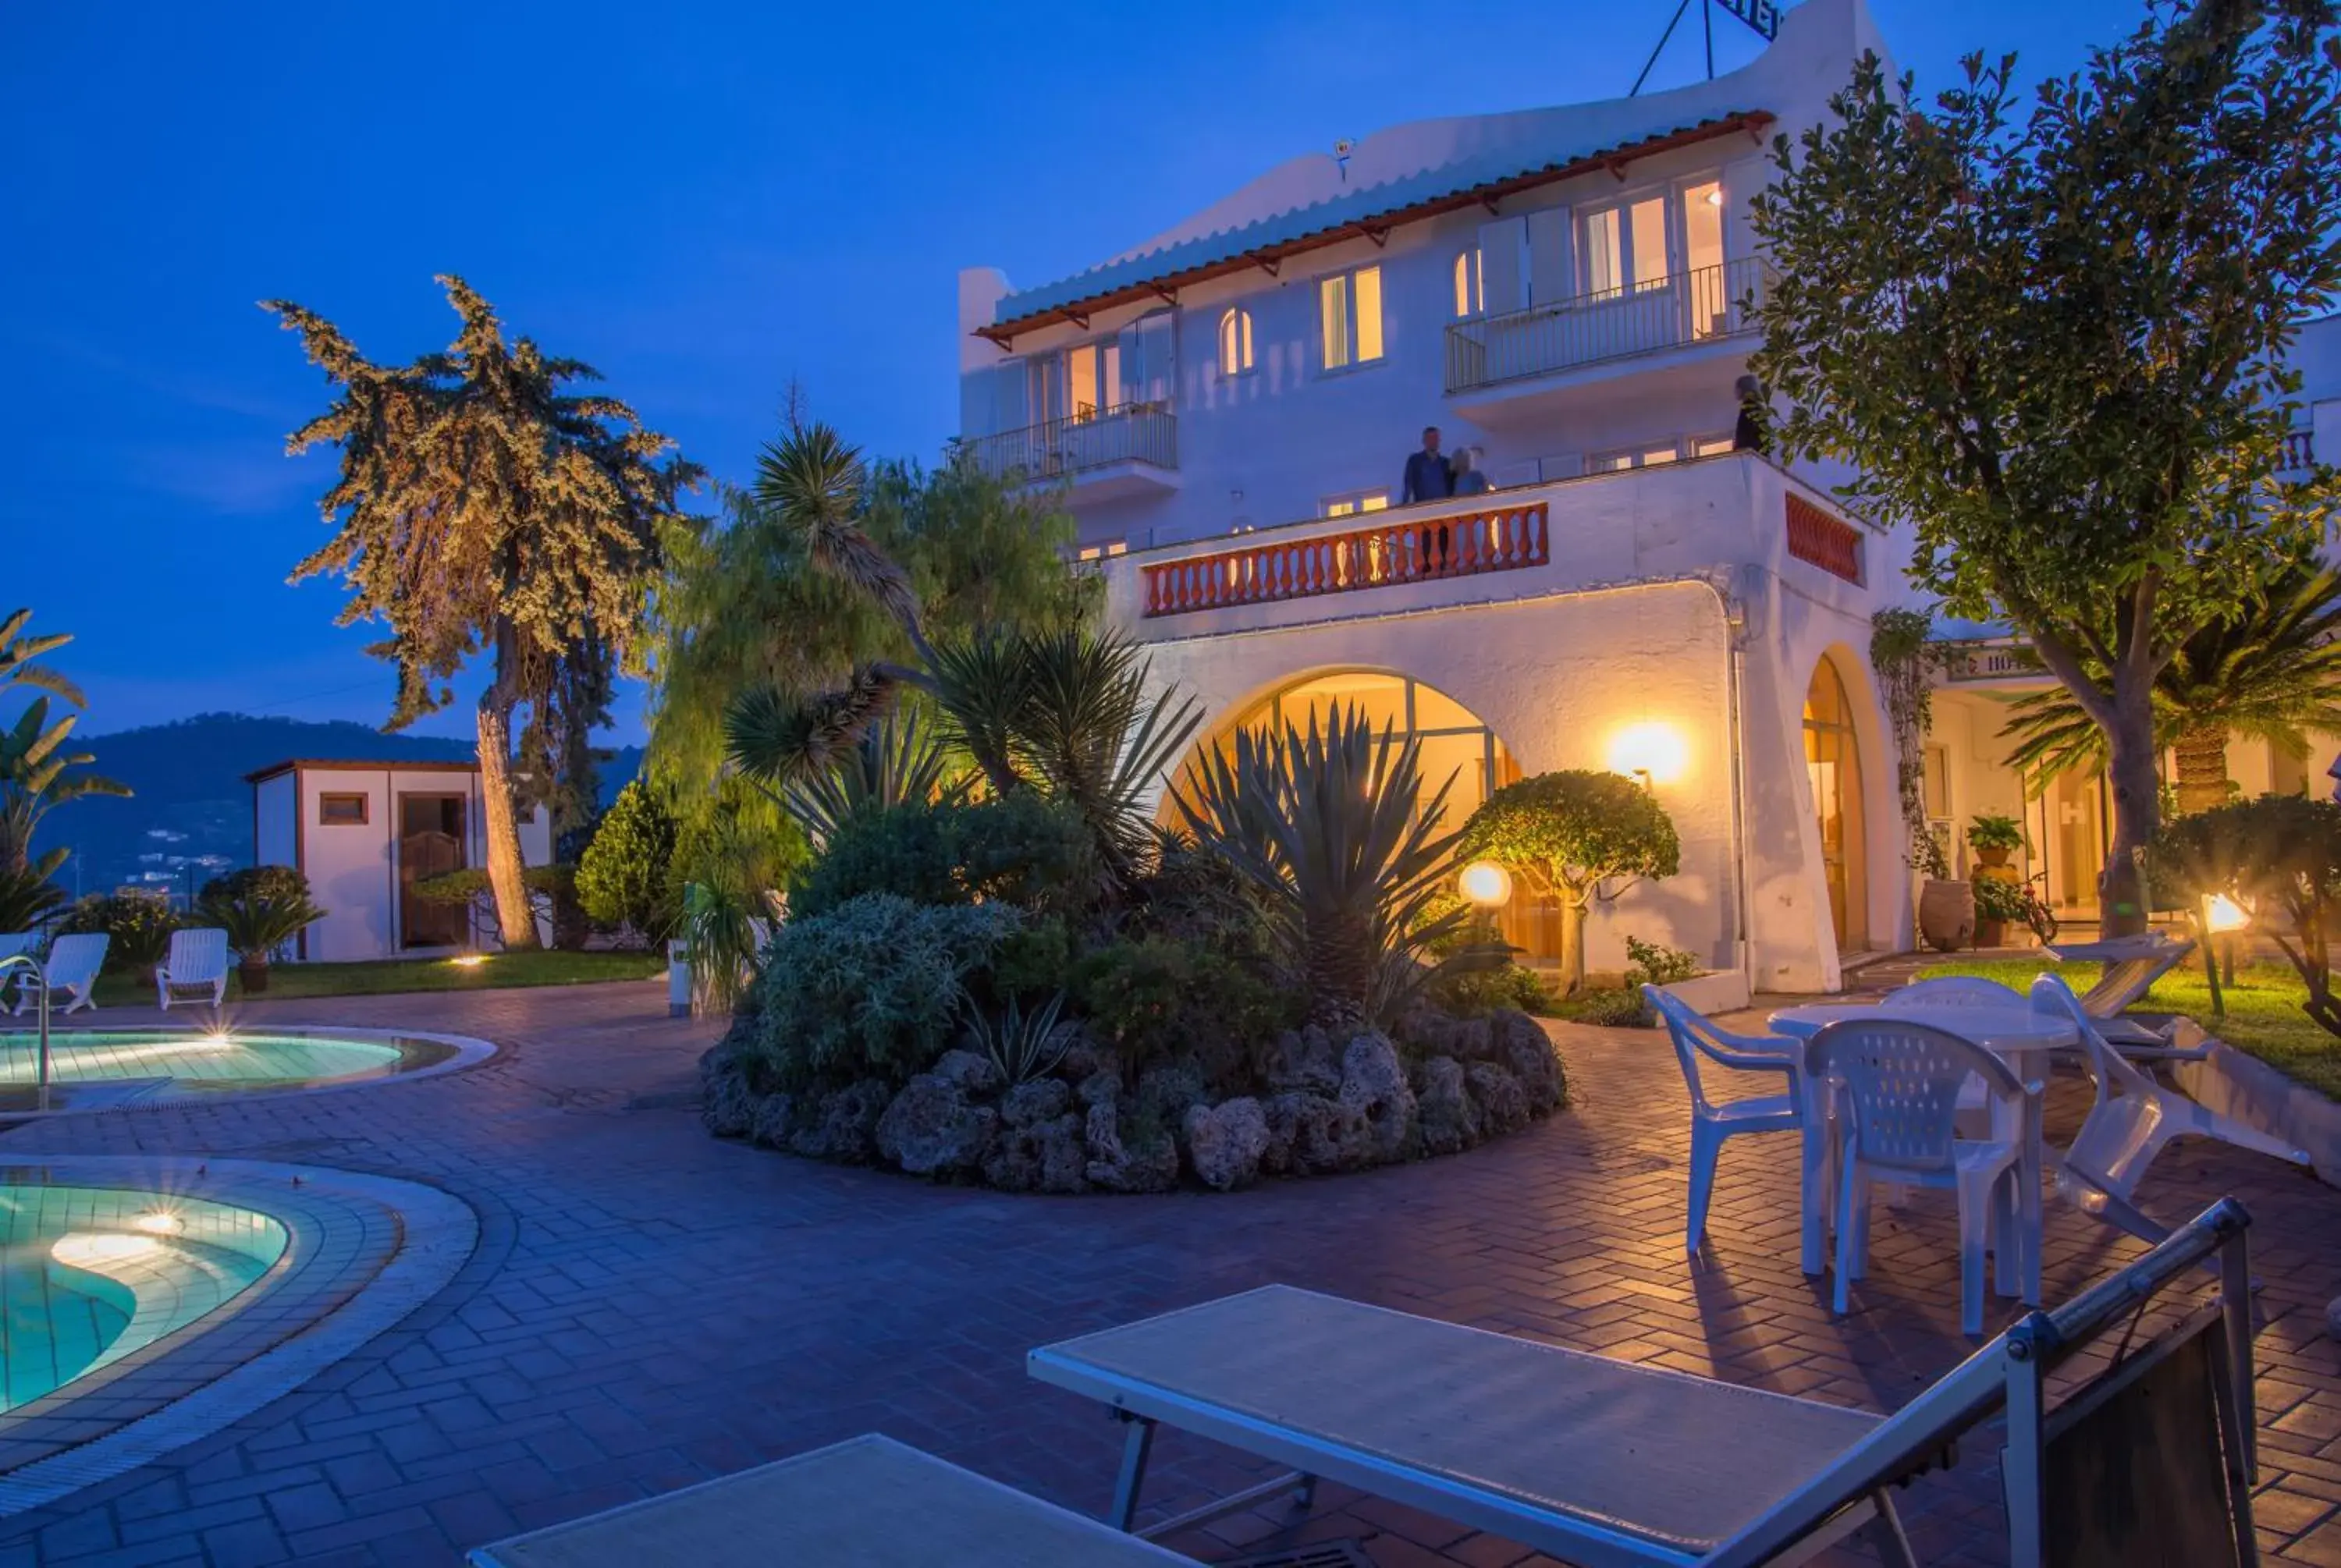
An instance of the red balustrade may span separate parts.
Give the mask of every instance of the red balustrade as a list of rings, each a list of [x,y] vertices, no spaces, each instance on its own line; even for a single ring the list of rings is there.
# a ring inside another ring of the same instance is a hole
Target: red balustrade
[[[1860,531],[1792,491],[1787,497],[1786,531],[1788,553],[1857,585],[1862,581]]]
[[[1150,618],[1542,566],[1550,559],[1547,502],[1539,501],[1469,513],[1389,521],[1344,532],[1284,540],[1143,567],[1145,610]]]

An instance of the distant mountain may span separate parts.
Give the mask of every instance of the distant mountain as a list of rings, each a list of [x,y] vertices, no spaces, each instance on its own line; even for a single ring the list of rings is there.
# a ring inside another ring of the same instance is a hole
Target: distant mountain
[[[59,809],[45,821],[38,845],[69,845],[75,851],[57,878],[70,891],[97,891],[140,880],[184,892],[223,869],[252,863],[252,795],[244,775],[293,758],[386,762],[465,759],[474,755],[472,742],[454,738],[390,734],[351,721],[312,722],[283,718],[213,712],[172,723],[75,739],[96,757],[95,769],[132,788],[133,799],[91,799]],[[639,768],[640,748],[622,749],[600,771],[605,804]]]

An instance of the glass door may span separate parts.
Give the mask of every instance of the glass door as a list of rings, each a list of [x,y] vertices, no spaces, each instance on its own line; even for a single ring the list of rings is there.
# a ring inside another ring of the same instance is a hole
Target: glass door
[[[2095,918],[2098,911],[2098,881],[2105,867],[2107,845],[2103,772],[2069,770],[2053,779],[2043,797],[2043,822],[2047,864],[2048,902],[2060,918]]]

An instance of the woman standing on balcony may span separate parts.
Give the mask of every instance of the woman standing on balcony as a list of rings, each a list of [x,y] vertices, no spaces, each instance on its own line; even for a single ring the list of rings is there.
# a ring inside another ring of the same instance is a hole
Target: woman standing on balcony
[[[1479,465],[1482,453],[1478,447],[1466,447],[1457,450],[1452,461],[1452,494],[1459,497],[1485,494],[1493,487],[1486,473]]]

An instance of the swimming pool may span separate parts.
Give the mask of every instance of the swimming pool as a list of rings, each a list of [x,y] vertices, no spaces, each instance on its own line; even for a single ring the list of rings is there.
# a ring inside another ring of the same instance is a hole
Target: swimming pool
[[[50,1109],[85,1109],[198,1098],[211,1095],[305,1088],[370,1081],[423,1071],[486,1054],[475,1042],[354,1031],[297,1029],[242,1029],[232,1026],[217,1029],[55,1030],[51,1037],[51,1092],[45,1108],[40,1102],[37,1034],[22,1029],[0,1033],[0,1115]]]
[[[47,1185],[0,1185],[0,1413],[28,1404],[220,1309],[264,1275],[285,1253],[290,1236],[284,1226],[264,1215],[224,1204],[147,1191]]]

